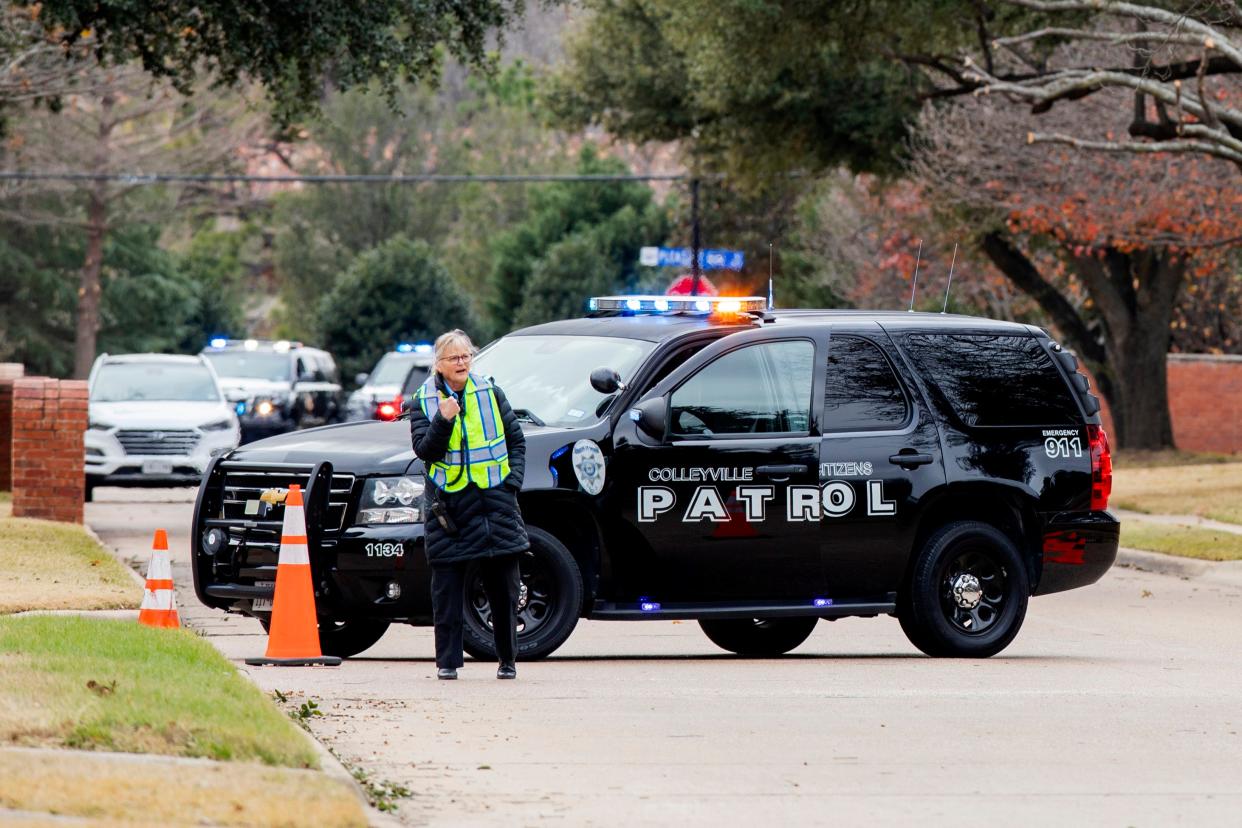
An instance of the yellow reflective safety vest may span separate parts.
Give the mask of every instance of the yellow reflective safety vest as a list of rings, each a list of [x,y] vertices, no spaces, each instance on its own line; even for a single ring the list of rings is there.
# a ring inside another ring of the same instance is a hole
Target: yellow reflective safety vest
[[[437,488],[447,493],[462,490],[471,482],[483,489],[499,486],[510,472],[503,420],[491,383],[471,373],[461,394],[463,411],[454,420],[446,454],[442,460],[427,464],[427,474]],[[415,400],[430,421],[439,410],[441,396],[436,384],[436,374],[434,370],[415,395]]]

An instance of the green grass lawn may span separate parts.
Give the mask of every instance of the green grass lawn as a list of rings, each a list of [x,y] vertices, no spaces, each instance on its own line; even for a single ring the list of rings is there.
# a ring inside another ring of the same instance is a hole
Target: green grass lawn
[[[142,590],[113,555],[103,548],[79,525],[38,520],[0,517],[0,614],[36,609],[97,609],[136,608],[141,604]]]
[[[187,630],[152,629],[133,622],[70,616],[29,616],[0,619],[0,743],[54,746],[238,760],[256,760],[273,766],[316,767],[316,754],[305,735],[208,643]]]
[[[1120,544],[1125,547],[1164,553],[1184,557],[1215,561],[1231,561],[1242,560],[1242,535],[1199,528],[1160,524],[1138,520],[1122,521]]]
[[[1226,522],[1242,524],[1242,462],[1140,468],[1119,466],[1115,469],[1110,506],[1152,514],[1195,515]]]

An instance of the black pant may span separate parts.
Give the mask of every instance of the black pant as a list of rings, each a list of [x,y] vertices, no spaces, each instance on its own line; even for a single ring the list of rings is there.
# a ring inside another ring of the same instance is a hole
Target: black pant
[[[437,668],[454,668],[463,666],[463,638],[465,573],[470,562],[431,566],[431,583]],[[499,661],[503,663],[514,663],[516,655],[516,609],[520,588],[519,558],[517,554],[508,554],[479,560],[479,569],[484,589],[490,605],[495,648]]]

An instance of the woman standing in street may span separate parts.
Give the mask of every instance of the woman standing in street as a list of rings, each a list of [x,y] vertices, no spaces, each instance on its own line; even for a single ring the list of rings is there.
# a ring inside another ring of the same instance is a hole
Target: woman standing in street
[[[520,586],[519,555],[530,546],[516,497],[524,476],[525,442],[520,426],[503,392],[485,379],[469,372],[475,346],[462,330],[453,330],[441,335],[434,344],[435,369],[413,398],[410,419],[412,447],[427,469],[424,501],[426,552],[430,569],[438,679],[455,679],[463,661],[464,589],[467,566],[476,559],[490,605],[499,679],[516,679],[516,609]]]

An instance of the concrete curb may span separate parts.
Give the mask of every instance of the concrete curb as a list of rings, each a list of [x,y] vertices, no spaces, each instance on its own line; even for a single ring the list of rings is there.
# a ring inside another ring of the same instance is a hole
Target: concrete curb
[[[91,537],[100,547],[108,551],[122,566],[131,576],[134,581],[141,589],[145,590],[146,584],[146,579],[130,566],[130,564],[120,556],[118,552],[102,540],[98,534],[87,524],[83,522],[82,526],[87,535]]]
[[[1179,557],[1165,554],[1134,549],[1119,548],[1115,566],[1177,577],[1188,580],[1201,578],[1205,580],[1216,581],[1232,584],[1242,584],[1242,562],[1219,562]]]

